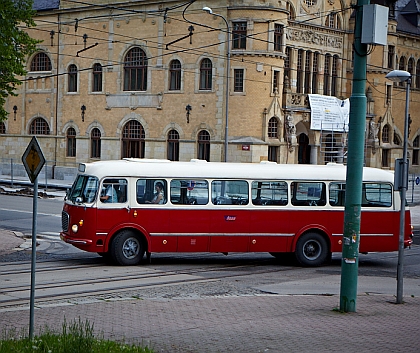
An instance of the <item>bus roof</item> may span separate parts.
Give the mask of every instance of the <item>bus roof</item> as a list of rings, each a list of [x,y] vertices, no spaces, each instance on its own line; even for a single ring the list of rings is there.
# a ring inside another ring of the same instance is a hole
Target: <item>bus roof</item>
[[[346,181],[346,166],[341,164],[329,163],[325,165],[291,164],[279,164],[272,162],[246,163],[209,162],[194,159],[188,162],[182,162],[159,159],[148,159],[127,158],[120,160],[101,161],[90,163],[79,164],[79,174],[93,175],[101,179],[105,177],[137,177],[156,178],[217,179],[221,178],[226,179],[282,180],[323,180],[328,181],[337,180]],[[364,167],[363,172],[363,181],[381,181],[393,183],[394,179],[393,172],[372,168]]]

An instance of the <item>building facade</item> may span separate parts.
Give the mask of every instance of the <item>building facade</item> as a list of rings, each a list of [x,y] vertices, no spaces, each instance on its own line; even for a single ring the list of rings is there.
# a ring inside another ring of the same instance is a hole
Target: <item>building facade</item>
[[[353,68],[353,42],[354,12],[351,1],[327,0],[222,0],[181,2],[175,1],[122,1],[112,3],[102,0],[83,2],[34,0],[36,27],[28,30],[32,37],[42,40],[37,51],[27,61],[27,73],[15,97],[8,97],[6,108],[10,113],[8,120],[0,124],[0,146],[3,174],[7,173],[11,161],[19,162],[32,136],[36,135],[46,159],[48,172],[60,179],[80,162],[125,158],[163,158],[173,160],[205,159],[209,161],[256,162],[267,160],[290,164],[297,163],[323,164],[330,161],[346,163],[347,127],[333,129],[326,123],[313,127],[314,111],[309,99],[311,94],[337,98],[343,101],[351,96]],[[374,167],[394,169],[395,158],[401,158],[404,122],[405,84],[393,84],[384,77],[392,69],[406,70],[412,74],[410,109],[411,124],[408,145],[411,172],[419,172],[420,124],[418,119],[420,84],[419,6],[416,0],[375,2],[389,8],[387,45],[369,46],[366,92],[367,99],[365,153],[365,165]]]

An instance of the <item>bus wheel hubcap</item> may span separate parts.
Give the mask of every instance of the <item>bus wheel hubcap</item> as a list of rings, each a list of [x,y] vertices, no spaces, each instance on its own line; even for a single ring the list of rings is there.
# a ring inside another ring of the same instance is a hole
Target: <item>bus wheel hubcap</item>
[[[122,250],[123,252],[124,257],[128,259],[131,259],[135,257],[139,254],[139,250],[140,246],[138,240],[134,238],[128,238],[123,244]]]
[[[303,249],[303,253],[306,258],[312,260],[318,258],[320,255],[322,247],[321,246],[319,242],[312,240],[307,242],[306,242]]]

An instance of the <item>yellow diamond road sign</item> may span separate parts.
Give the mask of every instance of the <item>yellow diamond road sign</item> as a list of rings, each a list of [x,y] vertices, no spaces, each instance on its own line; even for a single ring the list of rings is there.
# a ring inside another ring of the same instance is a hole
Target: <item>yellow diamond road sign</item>
[[[45,159],[35,136],[31,140],[29,144],[22,157],[22,161],[29,177],[32,183],[34,183],[45,162]]]

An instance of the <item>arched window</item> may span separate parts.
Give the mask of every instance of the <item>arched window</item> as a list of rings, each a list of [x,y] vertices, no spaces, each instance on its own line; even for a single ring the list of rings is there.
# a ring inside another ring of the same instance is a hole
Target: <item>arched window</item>
[[[6,127],[4,122],[0,122],[0,134],[5,134],[6,132]]]
[[[337,13],[331,13],[326,17],[325,26],[327,27],[336,29],[340,29],[341,27],[340,21]]]
[[[103,74],[102,65],[98,63],[94,64],[92,72],[93,77],[92,82],[92,92],[101,92],[102,90],[102,76]]]
[[[169,90],[180,90],[181,88],[181,64],[179,60],[173,60],[170,62],[169,75]]]
[[[76,65],[73,64],[68,67],[68,92],[77,92],[77,88],[78,84],[77,84],[78,79],[77,74],[78,76],[78,70]]]
[[[400,56],[399,65],[399,70],[405,70],[406,65],[406,61],[404,56],[402,56],[401,58]],[[400,86],[404,86],[404,82],[399,82],[398,85]]]
[[[101,156],[101,133],[99,129],[98,128],[94,128],[91,132],[91,158],[100,158]]]
[[[316,52],[313,54],[312,73],[312,90],[311,90],[313,94],[317,94],[318,92],[318,70],[319,54],[320,53]]]
[[[30,71],[51,71],[52,67],[50,59],[45,53],[41,52],[36,54],[33,58],[31,62],[30,69]]]
[[[331,94],[332,96],[336,96],[338,94],[337,90],[338,76],[338,69],[339,59],[337,55],[335,55],[333,56],[332,65],[332,70],[331,89]]]
[[[167,158],[172,161],[179,161],[179,133],[175,130],[171,129],[168,134],[167,147]]]
[[[291,49],[290,47],[286,47],[285,51],[284,66],[284,83],[286,80],[285,81],[286,76],[289,80],[290,78],[290,57]]]
[[[400,146],[402,141],[401,142],[401,138],[397,135],[397,132],[396,134],[394,130],[393,143],[396,145]]]
[[[124,62],[124,91],[147,91],[147,70],[148,60],[146,55],[144,51],[140,48],[137,47],[130,50],[125,57]]]
[[[198,153],[197,158],[203,160],[210,161],[210,134],[205,130],[201,130],[198,135]]]
[[[330,87],[331,89],[330,83],[331,75],[330,71],[331,67],[331,60],[332,58],[330,54],[326,54],[325,58],[324,69],[324,77],[323,94],[326,95],[330,95],[331,92]]]
[[[382,142],[384,143],[388,143],[390,142],[389,135],[389,125],[385,125],[382,130]]]
[[[32,121],[32,122],[29,129],[29,134],[32,135],[49,135],[50,132],[49,127],[46,121],[42,118],[37,118]]]
[[[296,82],[297,80],[296,87],[296,92],[299,93],[303,93],[303,81],[302,83],[303,77],[303,55],[304,51],[300,49],[297,54],[297,75]]]
[[[415,165],[419,165],[419,157],[420,145],[419,136],[416,136],[416,137],[413,142],[413,147],[412,164]]]
[[[278,139],[278,122],[277,118],[273,117],[269,119],[268,126],[268,137],[271,138]]]
[[[143,127],[137,120],[131,120],[126,123],[123,129],[122,136],[122,158],[144,158],[145,140],[145,135]]]
[[[199,89],[202,90],[211,90],[212,88],[212,63],[210,59],[206,58],[201,61],[200,66],[200,76]]]
[[[69,128],[67,131],[67,157],[75,157],[76,155],[76,132],[74,128]]]
[[[415,87],[420,89],[420,58],[417,62],[416,66],[415,83],[414,81]]]

